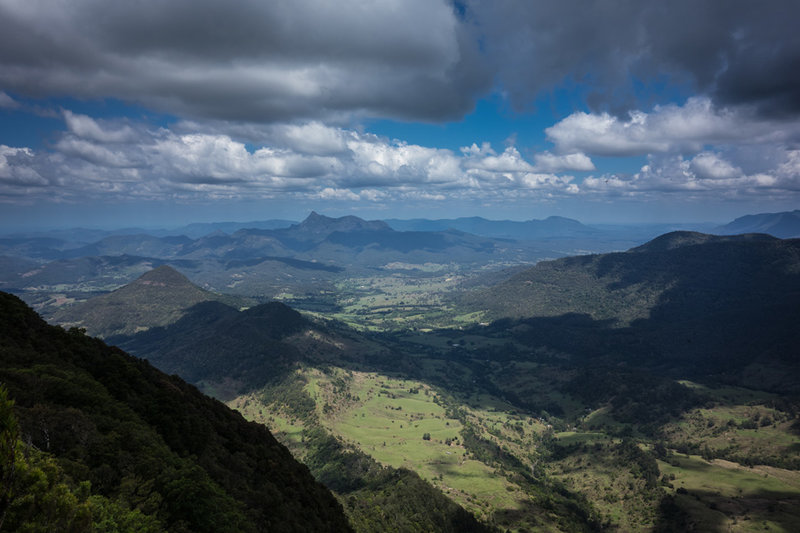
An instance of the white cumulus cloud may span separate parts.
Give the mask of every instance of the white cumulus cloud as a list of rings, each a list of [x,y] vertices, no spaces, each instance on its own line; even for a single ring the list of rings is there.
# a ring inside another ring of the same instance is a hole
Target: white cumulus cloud
[[[770,144],[800,141],[800,123],[762,117],[745,108],[716,108],[707,97],[693,97],[683,105],[656,106],[650,113],[639,111],[630,113],[626,121],[606,113],[574,113],[545,130],[548,138],[563,153],[580,152],[592,155],[611,156],[628,156],[670,152],[701,152],[706,145],[739,144]]]

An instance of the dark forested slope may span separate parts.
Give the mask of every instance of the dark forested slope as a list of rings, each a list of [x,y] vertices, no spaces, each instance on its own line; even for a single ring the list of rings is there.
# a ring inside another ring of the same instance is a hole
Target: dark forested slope
[[[713,377],[752,387],[783,391],[797,391],[797,373],[800,368],[796,347],[800,345],[800,240],[781,240],[765,235],[714,236],[688,232],[668,233],[628,252],[565,258],[540,264],[487,291],[469,297],[468,304],[489,311],[493,318],[509,317],[525,321],[525,345],[546,345],[595,361],[602,357],[612,365],[624,360],[633,365],[670,370],[677,376]],[[514,327],[497,323],[494,329]]]
[[[264,426],[248,422],[222,404],[207,397],[177,377],[165,375],[147,363],[74,330],[67,331],[47,324],[15,297],[0,292],[0,381],[8,388],[8,394],[15,402],[21,440],[54,457],[72,486],[89,480],[92,493],[112,499],[116,504],[152,517],[168,531],[346,531],[350,529],[339,503],[272,436]]]
[[[596,319],[612,319],[624,324],[640,318],[648,318],[654,310],[679,314],[753,304],[759,301],[766,303],[776,296],[783,300],[800,292],[800,240],[781,240],[765,235],[714,236],[690,232],[672,232],[626,252],[571,257],[542,262],[505,282],[473,297],[470,301],[475,306],[489,310],[493,317],[515,317],[556,316],[571,312],[584,313]]]

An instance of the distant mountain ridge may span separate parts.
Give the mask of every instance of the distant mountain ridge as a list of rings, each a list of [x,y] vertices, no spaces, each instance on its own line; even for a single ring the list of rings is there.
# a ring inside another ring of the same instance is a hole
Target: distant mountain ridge
[[[487,261],[487,253],[504,260],[509,250],[514,258],[521,255],[508,244],[515,233],[528,239],[547,234],[560,227],[559,234],[587,237],[594,231],[574,220],[552,217],[544,221],[531,221],[527,223],[503,222],[498,223],[481,219],[463,219],[464,224],[438,224],[439,229],[427,228],[398,231],[380,219],[368,221],[354,216],[334,218],[312,212],[304,221],[287,227],[273,229],[241,228],[230,234],[216,231],[195,239],[184,235],[159,236],[130,233],[107,236],[93,243],[81,246],[56,239],[0,239],[0,254],[39,260],[65,259],[92,256],[126,255],[164,259],[197,260],[252,260],[260,257],[291,258],[305,261],[321,259],[334,264],[353,264],[368,261],[372,267],[398,260],[448,262],[453,256],[458,260],[468,260],[467,256],[477,254],[473,260]],[[482,227],[491,228],[499,225],[508,229],[494,231],[498,237],[480,236],[469,231]],[[517,248],[527,260],[542,253],[529,244],[518,244]],[[422,251],[420,257],[407,257],[411,252]],[[356,257],[368,247],[372,248],[366,256]]]
[[[778,240],[777,238],[767,234],[761,233],[751,233],[722,236],[686,231],[675,231],[660,236],[640,246],[631,249],[630,252],[650,252],[671,250],[688,246],[704,245],[710,243],[731,243],[754,242],[766,242]]]
[[[718,236],[692,232],[680,231],[666,234],[625,252],[570,257],[541,262],[481,294],[475,304],[490,309],[493,316],[554,316],[566,313],[586,313],[596,319],[615,319],[624,323],[649,316],[650,312],[676,283],[690,283],[699,291],[720,293],[716,306],[728,298],[734,298],[756,288],[768,288],[771,294],[792,294],[800,289],[800,240],[781,240],[765,234]],[[725,282],[725,291],[720,284],[720,278]]]
[[[529,240],[545,238],[582,237],[603,233],[574,219],[557,216],[551,216],[541,220],[533,219],[528,221],[490,220],[480,217],[465,217],[453,219],[418,219],[404,220],[392,219],[385,221],[394,229],[400,231],[442,231],[453,229],[486,237],[510,238],[521,240]]]
[[[760,233],[766,233],[779,238],[791,238],[800,237],[800,209],[788,212],[766,213],[742,216],[727,224],[719,227],[716,231],[723,234]]]
[[[624,350],[635,354],[639,349],[648,364],[674,364],[686,374],[705,367],[711,373],[729,373],[737,383],[782,391],[798,391],[796,377],[799,366],[796,348],[800,343],[800,239],[783,240],[761,234],[717,236],[688,232],[673,232],[627,252],[571,257],[542,262],[502,283],[465,297],[465,304],[471,309],[488,311],[488,319],[507,318],[535,323],[568,321],[585,323],[582,329],[613,339],[638,338],[642,344]],[[658,353],[663,360],[644,357],[647,352]]]
[[[367,221],[355,216],[345,216],[337,218],[333,218],[322,215],[312,211],[306,219],[298,224],[294,224],[284,231],[288,233],[318,237],[319,236],[326,236],[336,232],[365,231],[391,231],[390,225],[380,220]]]
[[[65,257],[75,257],[124,254],[149,257],[191,259],[216,258],[230,260],[254,259],[260,257],[291,257],[302,260],[319,257],[327,244],[359,248],[372,244],[385,251],[396,250],[405,253],[418,249],[439,252],[450,246],[464,246],[479,252],[485,252],[490,239],[459,231],[405,232],[393,230],[387,223],[378,220],[368,221],[352,216],[333,218],[312,212],[303,222],[279,229],[241,229],[230,235],[220,232],[212,233],[197,239],[181,236],[158,237],[142,234],[115,235],[107,237],[93,244],[58,252],[53,248],[58,242],[38,243],[37,256],[42,257],[45,252],[39,250],[46,246],[50,255],[58,253]],[[352,243],[347,237],[352,235],[357,236]],[[23,246],[22,242],[13,241],[15,246]],[[399,248],[392,244],[403,241]],[[342,253],[341,247],[333,258]],[[449,235],[445,239],[436,235]],[[417,241],[422,244],[414,246]]]

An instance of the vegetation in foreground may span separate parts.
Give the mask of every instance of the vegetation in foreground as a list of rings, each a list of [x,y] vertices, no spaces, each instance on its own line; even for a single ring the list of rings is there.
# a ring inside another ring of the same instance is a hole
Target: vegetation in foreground
[[[546,419],[490,395],[455,396],[422,381],[391,375],[329,367],[325,369],[302,368],[279,384],[228,402],[249,418],[264,422],[300,458],[312,465],[321,427],[344,449],[357,450],[388,467],[412,469],[436,488],[488,524],[513,531],[548,529],[566,531],[597,529],[627,531],[660,530],[731,531],[791,531],[800,526],[797,505],[800,500],[800,479],[795,468],[743,464],[684,452],[685,438],[702,438],[705,427],[685,430],[680,439],[664,438],[681,420],[665,424],[659,434],[642,434],[643,425],[621,422],[595,411],[580,419],[550,416]],[[773,409],[764,404],[734,405],[717,391],[706,396],[703,411],[712,416],[724,416],[731,411]],[[790,426],[773,427],[786,447],[776,451],[777,457],[799,458],[800,439]],[[747,442],[749,429],[742,427],[730,427],[732,440]],[[346,472],[314,470],[315,475],[346,479]],[[747,390],[725,389],[725,394],[747,394]],[[797,418],[788,411],[779,411],[781,417]],[[686,416],[692,420],[697,411],[688,411]],[[354,509],[346,509],[353,519]]]
[[[351,530],[339,504],[262,425],[249,423],[217,401],[207,397],[177,377],[165,375],[148,364],[75,330],[66,331],[46,324],[16,297],[0,292],[0,380],[4,385],[0,406],[0,445],[3,485],[0,513],[8,530],[47,530],[86,531],[127,527],[178,532],[191,531],[347,531]],[[9,400],[16,402],[11,411]]]

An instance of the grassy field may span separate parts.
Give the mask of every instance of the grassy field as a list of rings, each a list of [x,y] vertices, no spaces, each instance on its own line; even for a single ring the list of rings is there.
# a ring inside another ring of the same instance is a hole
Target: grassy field
[[[483,313],[474,312],[464,313],[455,308],[446,297],[454,292],[469,275],[453,265],[400,265],[388,265],[386,270],[377,275],[346,278],[337,282],[334,300],[338,310],[331,313],[326,313],[326,317],[335,319],[362,330],[379,331],[413,330],[430,331],[439,328],[479,323]],[[295,304],[298,308],[305,309],[300,299]]]
[[[701,531],[760,531],[787,532],[800,531],[800,472],[767,467],[744,467],[735,463],[719,460],[707,461],[700,457],[677,455],[668,462],[659,461],[659,466],[663,473],[672,479],[671,483],[676,494],[678,505],[683,508]]]
[[[617,453],[618,443],[606,436],[593,433],[566,432],[557,435],[560,445],[577,447],[564,457],[556,457],[549,464],[551,475],[563,482],[566,487],[585,496],[599,513],[607,526],[622,531],[637,531],[646,530],[653,527],[657,521],[657,511],[659,502],[662,495],[659,489],[648,486],[646,482],[631,469],[631,465],[621,460]]]
[[[685,453],[700,453],[707,459],[718,458],[731,460],[749,465],[761,464],[796,469],[800,464],[800,436],[793,428],[797,421],[791,414],[770,406],[771,396],[746,389],[727,388],[709,390],[717,402],[687,412],[678,420],[665,426],[662,431],[668,445]]]
[[[460,441],[461,421],[448,417],[434,390],[420,382],[361,372],[345,372],[340,370],[332,375],[315,372],[310,378],[307,390],[311,396],[316,398],[320,416],[325,426],[334,434],[361,449],[383,464],[414,470],[466,508],[480,516],[497,509],[518,509],[524,494],[495,470],[481,462],[471,458]],[[347,395],[356,399],[346,400]]]
[[[299,450],[302,442],[302,434],[305,426],[301,420],[284,410],[278,410],[274,411],[265,406],[258,395],[251,393],[236,397],[227,403],[229,407],[238,411],[248,420],[266,425],[276,438],[293,450]]]
[[[624,427],[604,408],[582,414],[579,405],[547,388],[547,374],[538,375],[536,364],[518,362],[508,369],[508,386],[523,389],[542,386],[541,396],[559,400],[575,415],[571,418],[543,418],[539,412],[527,412],[485,392],[447,392],[422,381],[383,374],[331,367],[298,369],[303,394],[312,399],[311,407],[322,426],[345,443],[366,453],[383,465],[411,469],[475,515],[512,531],[536,530],[542,512],[530,506],[535,488],[508,469],[514,463],[585,499],[606,528],[619,531],[644,531],[657,527],[663,498],[669,498],[695,531],[800,531],[800,471],[762,464],[751,467],[729,460],[679,452],[687,442],[713,450],[730,450],[733,441],[737,453],[790,459],[799,449],[797,435],[791,431],[792,416],[762,403],[770,399],[748,390],[714,389],[718,403],[711,402],[686,413],[663,428],[664,439],[649,441],[640,434],[638,446],[605,432]],[[250,419],[265,423],[298,457],[303,458],[304,423],[291,409],[266,402],[259,393],[241,396],[228,403]],[[449,372],[454,382],[470,382],[478,377],[471,368],[450,361],[419,356],[421,370],[436,380],[444,380]],[[433,349],[458,348],[479,350],[497,339],[436,337],[427,339]],[[464,444],[466,430],[509,460],[486,458]],[[654,461],[656,444],[667,446],[663,460]],[[649,460],[655,470],[649,477],[642,470]],[[417,342],[414,334],[403,340]]]

